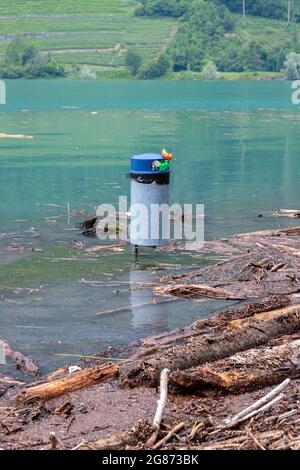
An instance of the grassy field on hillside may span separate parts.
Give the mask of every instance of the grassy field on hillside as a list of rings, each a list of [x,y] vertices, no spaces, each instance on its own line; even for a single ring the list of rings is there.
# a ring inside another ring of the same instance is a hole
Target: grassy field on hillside
[[[70,65],[85,64],[123,70],[125,66],[126,49],[134,46],[140,53],[144,61],[154,58],[167,44],[176,22],[172,19],[164,18],[160,19],[138,18],[134,16],[135,2],[131,0],[66,0],[62,1],[54,0],[33,0],[25,2],[20,0],[14,0],[6,1],[0,0],[0,53],[4,54],[8,44],[16,34],[43,51],[50,51],[57,62]]]
[[[133,5],[135,2],[128,0],[0,0],[0,6],[1,16],[10,15],[48,14],[77,13],[123,13],[128,7]]]
[[[137,2],[132,0],[28,0],[0,0],[0,58],[3,57],[8,44],[17,35],[31,44],[46,52],[50,51],[56,62],[65,65],[88,65],[96,70],[101,70],[115,72],[126,72],[125,63],[126,52],[131,46],[137,49],[145,62],[159,55],[160,51],[165,50],[175,33],[178,24],[173,18],[159,18],[135,17],[134,12]],[[292,47],[295,37],[300,36],[300,24],[287,25],[285,21],[271,20],[258,17],[249,17],[243,18],[239,15],[235,15],[237,22],[234,35],[221,39],[225,47],[228,42],[237,43],[249,43],[255,40],[263,45],[279,47],[286,44]]]
[[[293,41],[295,34],[300,35],[300,23],[295,23],[288,25],[287,21],[274,20],[257,17],[249,17],[243,18],[237,14],[239,21],[236,30],[236,34],[244,41],[248,42],[254,40],[263,44],[271,46],[280,46],[289,41]]]

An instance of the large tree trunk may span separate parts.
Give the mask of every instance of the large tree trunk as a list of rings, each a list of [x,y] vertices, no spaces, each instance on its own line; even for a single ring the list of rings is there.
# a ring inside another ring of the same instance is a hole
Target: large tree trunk
[[[300,339],[290,343],[271,348],[252,349],[241,353],[238,353],[228,358],[206,365],[189,369],[185,371],[174,371],[170,376],[170,383],[186,391],[200,392],[204,389],[208,389],[221,390],[230,393],[238,394],[254,390],[278,383],[288,377],[295,377],[300,375]]]
[[[195,323],[186,327],[174,330],[170,332],[146,338],[147,339],[142,340],[142,348],[138,350],[134,357],[136,359],[152,355],[158,351],[170,348],[193,337],[202,336],[209,331],[212,332],[222,331],[228,322],[237,319],[252,317],[257,313],[265,312],[285,307],[293,303],[289,295],[274,295],[253,303],[247,303],[238,308],[232,307],[222,311],[214,316],[206,319],[196,321]],[[297,298],[297,303],[300,301]]]
[[[225,328],[221,331],[211,335],[207,334],[199,337],[195,337],[184,343],[164,353],[151,358],[139,364],[128,372],[127,377],[123,379],[124,385],[134,386],[143,383],[147,383],[151,385],[156,385],[159,374],[163,368],[167,368],[172,371],[179,370],[184,370],[199,365],[228,357],[240,351],[244,351],[253,348],[266,344],[269,340],[286,334],[291,334],[297,332],[300,328],[300,306],[290,306],[280,309],[256,314],[252,317],[230,321]]]
[[[71,392],[94,385],[117,376],[119,372],[119,366],[109,364],[96,367],[87,368],[79,372],[74,373],[64,378],[55,380],[37,385],[31,385],[19,394],[18,398],[21,400],[26,400],[35,397],[45,401],[59,396],[67,392]]]

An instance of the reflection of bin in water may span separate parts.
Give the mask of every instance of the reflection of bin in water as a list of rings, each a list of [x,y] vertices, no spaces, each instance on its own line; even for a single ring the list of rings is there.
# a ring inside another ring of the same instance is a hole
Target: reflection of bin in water
[[[146,246],[153,247],[162,245],[169,240],[163,240],[162,217],[157,217],[157,214],[151,214],[152,205],[156,205],[169,204],[169,186],[170,176],[169,161],[160,155],[156,154],[144,154],[131,157],[131,169],[130,173],[131,183],[131,218],[130,241],[133,246]],[[142,205],[142,207],[136,205]]]
[[[131,270],[130,275],[130,282],[131,292],[130,296],[131,302],[133,319],[132,321],[134,328],[140,328],[151,327],[151,333],[149,330],[149,334],[155,334],[156,332],[168,330],[168,318],[171,314],[169,302],[156,305],[151,305],[154,299],[154,295],[151,287],[149,288],[145,288],[145,283],[153,284],[153,278],[149,272],[140,270]]]
[[[0,364],[6,364],[6,355],[4,343],[1,339],[0,341]]]

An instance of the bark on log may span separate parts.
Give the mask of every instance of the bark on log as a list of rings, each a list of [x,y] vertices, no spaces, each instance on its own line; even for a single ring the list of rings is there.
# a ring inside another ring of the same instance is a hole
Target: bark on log
[[[153,357],[130,370],[126,377],[122,379],[124,385],[134,386],[144,383],[155,386],[161,370],[166,367],[172,371],[186,369],[228,357],[238,352],[264,345],[271,339],[282,335],[296,333],[300,328],[300,306],[296,305],[272,311],[259,313],[250,318],[233,320],[220,332],[210,335],[205,335],[193,338],[182,345],[175,347],[163,354]]]
[[[221,328],[228,324],[228,322],[233,320],[238,319],[253,317],[255,314],[279,309],[285,307],[289,306],[292,302],[291,296],[280,294],[282,295],[274,295],[253,303],[248,303],[238,308],[233,307],[220,312],[220,313],[211,318],[198,321],[193,325],[195,329],[200,329],[216,327]],[[300,304],[300,297],[299,302]]]
[[[18,397],[19,400],[25,400],[36,397],[42,400],[48,400],[59,396],[65,393],[74,391],[97,384],[104,381],[118,376],[119,370],[119,366],[109,364],[96,367],[88,368],[76,373],[71,374],[67,377],[42,384],[30,386],[20,393]]]
[[[189,369],[185,371],[174,371],[170,376],[170,383],[183,390],[188,391],[197,391],[201,392],[204,389],[220,390],[228,393],[239,394],[254,390],[278,383],[288,377],[295,377],[300,376],[300,339],[299,340],[273,348],[267,348],[253,349],[240,353],[234,355],[228,358],[203,366]]]
[[[231,308],[224,310],[212,317],[204,320],[199,320],[193,324],[186,327],[174,330],[163,334],[152,336],[141,341],[142,348],[137,351],[133,358],[135,360],[152,355],[158,351],[169,349],[176,344],[182,343],[193,337],[202,335],[206,333],[223,329],[227,325],[229,321],[240,318],[245,318],[253,316],[257,313],[260,313],[285,307],[293,303],[295,304],[300,303],[300,297],[292,299],[289,295],[274,295],[257,302],[243,305],[238,308]]]
[[[40,371],[38,366],[36,362],[17,351],[16,351],[6,342],[1,341],[0,347],[4,350],[5,357],[9,357],[16,365],[16,368],[22,372],[27,375],[36,376],[40,376]]]

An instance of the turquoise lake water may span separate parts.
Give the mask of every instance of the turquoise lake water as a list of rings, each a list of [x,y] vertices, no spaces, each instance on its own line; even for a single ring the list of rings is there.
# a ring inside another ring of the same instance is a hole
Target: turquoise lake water
[[[74,240],[92,245],[98,242],[84,240],[76,227],[81,217],[68,217],[67,209],[92,213],[94,206],[102,202],[118,202],[118,195],[129,195],[129,182],[125,178],[131,155],[146,152],[160,153],[163,146],[175,155],[172,165],[171,201],[182,203],[205,204],[205,239],[227,237],[237,232],[298,224],[294,220],[271,217],[278,208],[299,208],[300,167],[299,163],[300,109],[291,102],[292,91],[290,82],[210,82],[188,81],[173,82],[79,81],[7,81],[7,105],[0,105],[0,133],[32,135],[34,140],[0,139],[0,289],[3,298],[0,302],[0,337],[39,361],[44,372],[71,359],[57,354],[90,354],[106,347],[186,324],[199,317],[209,315],[224,304],[213,302],[185,302],[183,314],[182,303],[133,309],[110,316],[96,317],[96,313],[106,309],[142,303],[152,298],[150,290],[129,292],[129,287],[139,282],[156,279],[152,266],[171,264],[174,269],[198,265],[202,262],[185,252],[174,255],[148,253],[141,259],[140,266],[133,266],[129,252],[88,255],[74,246]],[[16,288],[41,288],[38,292],[16,291]],[[1,366],[5,372],[13,372],[12,364]],[[25,246],[26,253],[18,253],[15,246]]]

